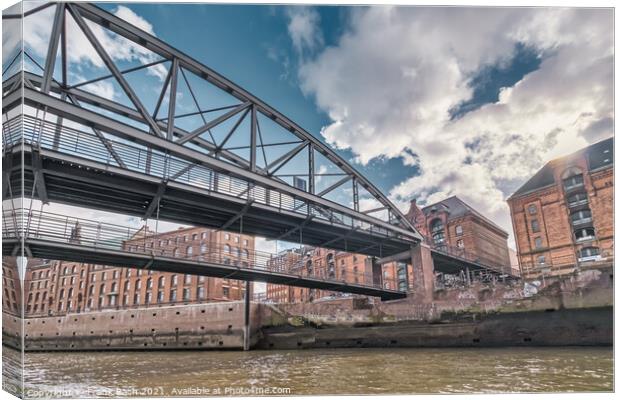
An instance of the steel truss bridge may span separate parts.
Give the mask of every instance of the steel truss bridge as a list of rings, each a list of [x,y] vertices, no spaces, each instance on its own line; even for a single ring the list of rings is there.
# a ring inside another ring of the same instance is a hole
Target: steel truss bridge
[[[115,15],[87,3],[47,3],[20,13],[5,13],[2,18],[10,33],[20,34],[22,25],[41,23],[41,18],[49,19],[49,34],[45,38],[45,51],[30,46],[28,37],[23,38],[23,47],[3,59],[3,200],[39,199],[43,204],[60,203],[134,216],[229,231],[379,257],[408,251],[423,239],[402,213],[370,182],[330,148],[280,112],[205,65]],[[404,297],[406,293],[383,289],[381,282],[363,277],[360,284],[331,280],[326,277],[294,275],[265,269],[265,255],[254,254],[247,267],[224,264],[218,251],[199,259],[181,259],[169,254],[138,252],[104,245],[96,238],[83,237],[79,243],[58,233],[60,216],[37,214],[12,206],[12,217],[5,220],[3,254],[26,252],[31,256],[194,273],[249,281],[258,280],[376,296],[386,299]],[[120,56],[111,43],[131,50]],[[115,91],[111,94],[101,93],[102,85]],[[31,232],[32,224],[40,224],[40,229]],[[83,61],[83,54],[89,54],[90,62]]]
[[[205,245],[191,255],[179,252],[179,243],[161,240],[159,236],[141,229],[46,212],[19,209],[3,211],[3,254],[10,254],[20,242],[25,241],[27,256],[38,258],[53,259],[146,269],[249,281],[258,280],[265,282],[380,297],[384,300],[403,298],[405,293],[394,290],[388,290],[378,286],[372,273],[347,271],[346,278],[337,279],[335,274],[331,275],[327,268],[305,269],[307,259],[301,257],[287,265],[274,262],[279,255],[261,251],[235,252],[229,247],[212,243]],[[389,283],[389,287],[397,287],[395,280],[390,281],[383,278],[382,284]]]

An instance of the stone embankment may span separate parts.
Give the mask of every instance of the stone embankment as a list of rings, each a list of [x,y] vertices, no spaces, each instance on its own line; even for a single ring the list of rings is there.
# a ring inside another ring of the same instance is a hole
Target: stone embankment
[[[584,271],[558,281],[548,281],[543,285],[476,284],[466,288],[435,290],[432,301],[424,301],[414,295],[402,300],[388,302],[370,301],[365,298],[346,298],[299,304],[273,304],[251,303],[251,344],[253,348],[266,349],[333,347],[507,346],[595,345],[611,345],[613,321],[613,274],[610,268]],[[3,343],[19,349],[23,333],[25,351],[171,349],[241,349],[243,345],[243,302],[232,302],[132,309],[31,318],[22,319],[3,313]]]

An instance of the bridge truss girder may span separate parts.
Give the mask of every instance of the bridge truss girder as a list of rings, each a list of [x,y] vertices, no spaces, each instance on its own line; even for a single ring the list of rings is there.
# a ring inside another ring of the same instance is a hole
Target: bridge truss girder
[[[50,3],[27,12],[23,15],[3,15],[4,19],[22,18],[55,6],[47,53],[39,75],[31,72],[16,75],[3,82],[3,96],[5,111],[23,104],[44,112],[47,117],[40,125],[46,125],[50,115],[57,116],[55,145],[62,140],[64,129],[63,121],[70,121],[91,128],[108,152],[115,166],[93,164],[92,168],[108,172],[113,169],[119,169],[118,177],[134,175],[128,171],[122,156],[115,151],[118,141],[135,143],[151,152],[157,152],[188,162],[187,171],[196,166],[204,167],[247,183],[248,193],[256,186],[288,196],[303,204],[308,211],[293,223],[266,236],[271,238],[284,237],[289,232],[317,229],[321,226],[347,226],[352,232],[326,234],[321,243],[328,245],[353,239],[361,225],[366,228],[368,244],[357,246],[357,250],[365,250],[382,241],[394,241],[399,243],[394,250],[418,243],[422,238],[408,220],[377,188],[326,145],[275,109],[218,73],[152,35],[91,4],[83,3]],[[110,72],[77,84],[68,82],[69,57],[67,45],[67,19],[72,19]],[[97,36],[95,27],[115,35],[156,55],[159,59],[131,68],[121,69]],[[137,90],[127,79],[128,74],[165,63],[170,64],[153,113],[149,111]],[[197,98],[200,94],[187,78],[189,74],[235,99],[237,103],[222,108],[220,116],[207,120]],[[182,82],[186,84],[202,121],[201,125],[190,130],[178,123],[186,116],[177,113],[177,88]],[[92,83],[113,79],[129,100],[129,105],[100,96],[86,89]],[[247,118],[249,125],[247,135],[249,156],[243,156],[227,143]],[[292,138],[290,142],[265,143],[259,122],[261,118]],[[246,215],[260,210],[247,194],[238,212],[227,217],[220,227],[232,227]],[[142,213],[147,217],[153,214],[155,205],[166,199],[168,181],[158,183]],[[289,176],[281,172],[295,163],[305,165],[307,185],[299,186],[286,180]],[[342,204],[328,197],[346,184],[351,184],[352,201],[348,204]],[[48,161],[33,159],[32,170],[41,183],[45,181],[46,170],[38,164],[49,164],[54,157],[48,153]],[[215,139],[210,131],[236,119],[236,122],[220,142]],[[316,169],[317,157],[322,157],[337,173],[322,174]],[[293,147],[269,160],[265,153],[267,148],[286,145]],[[360,191],[364,191],[373,206],[365,211],[360,204]],[[317,181],[332,176],[335,180],[320,189]],[[169,107],[164,117],[158,119],[158,113],[166,100]],[[49,191],[42,187],[37,193],[47,196]],[[296,157],[307,152],[307,158],[302,162]],[[386,211],[383,219],[371,214]],[[53,78],[59,67],[62,79]],[[76,163],[86,164],[85,160],[76,159]],[[55,63],[58,53],[60,64]]]

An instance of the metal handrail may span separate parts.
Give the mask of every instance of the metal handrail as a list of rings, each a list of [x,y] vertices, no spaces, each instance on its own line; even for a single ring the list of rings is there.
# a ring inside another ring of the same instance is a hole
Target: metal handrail
[[[200,264],[214,264],[229,265],[244,269],[262,270],[272,272],[280,272],[338,283],[354,283],[361,286],[372,287],[381,287],[379,283],[375,286],[372,273],[348,271],[343,280],[329,274],[327,266],[319,268],[315,265],[312,269],[304,268],[307,258],[303,257],[296,261],[278,268],[274,263],[277,254],[223,244],[214,244],[202,239],[186,241],[170,240],[167,233],[157,234],[138,228],[58,214],[24,209],[3,210],[3,239],[34,239],[65,243],[97,249],[103,249],[129,253],[188,260]]]
[[[251,199],[262,204],[329,222],[387,237],[404,238],[401,234],[394,233],[385,228],[333,210],[326,211],[317,205],[310,204],[289,194],[255,184],[212,169],[205,166],[192,163],[177,157],[108,135],[104,134],[107,142],[121,158],[126,169],[132,171],[148,174],[165,180],[177,182],[241,199]],[[20,114],[3,123],[3,142],[5,149],[23,142],[38,147],[88,159],[109,166],[121,167],[108,150],[97,135],[26,114]]]

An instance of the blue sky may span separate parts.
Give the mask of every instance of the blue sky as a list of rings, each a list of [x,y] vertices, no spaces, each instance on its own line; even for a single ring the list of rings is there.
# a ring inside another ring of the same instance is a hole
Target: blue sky
[[[306,7],[231,5],[101,3],[100,6],[142,27],[217,71],[269,103],[323,141],[331,145],[404,210],[412,197],[427,205],[455,194],[512,233],[506,198],[548,161],[613,135],[613,13],[612,9],[428,7]],[[28,50],[39,63],[46,50],[45,39],[51,26],[37,14],[27,26]],[[69,73],[84,80],[102,66],[88,49],[78,45],[69,53],[76,68]],[[152,55],[107,40],[117,63],[153,61]],[[146,72],[140,94],[154,97],[166,69]],[[95,89],[103,95],[117,96],[121,91],[110,82],[101,82]],[[5,36],[2,49],[11,49]],[[3,53],[3,64],[11,58]]]
[[[129,8],[152,24],[157,36],[224,75],[280,110],[318,138],[325,141],[319,131],[331,122],[327,114],[316,105],[314,97],[302,92],[297,74],[299,59],[288,30],[290,19],[289,10],[302,7],[247,5],[147,4],[118,3]],[[540,55],[519,43],[511,60],[503,65],[489,65],[472,76],[473,98],[452,110],[454,119],[487,103],[497,101],[500,88],[514,84],[527,73],[536,69],[540,63]],[[395,185],[418,173],[418,168],[404,163],[402,157],[378,157],[365,164],[356,162],[355,153],[347,149],[338,149],[339,153],[387,194]],[[317,6],[312,8],[319,16],[317,28],[323,39],[320,47],[312,49],[312,55],[319,53],[327,47],[336,45],[343,33],[347,30],[351,13],[368,7]],[[113,13],[119,5],[112,3],[99,3],[102,7]]]
[[[280,6],[163,4],[124,4],[152,24],[156,35],[175,47],[207,65],[248,90],[279,110],[320,139],[324,141],[320,133],[322,127],[330,123],[329,117],[317,107],[312,96],[303,95],[296,73],[298,61],[288,30],[287,7]],[[404,165],[402,157],[377,159],[366,165],[354,163],[355,167],[386,193],[406,177],[416,173],[417,168]],[[320,26],[324,39],[324,47],[336,43],[346,26],[350,8],[333,6],[315,7],[320,16]],[[338,150],[346,160],[354,161],[355,156],[351,151]],[[113,13],[118,6],[113,3],[99,3],[102,7]],[[179,29],[178,21],[182,21],[183,29]]]

